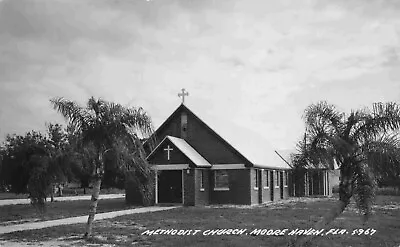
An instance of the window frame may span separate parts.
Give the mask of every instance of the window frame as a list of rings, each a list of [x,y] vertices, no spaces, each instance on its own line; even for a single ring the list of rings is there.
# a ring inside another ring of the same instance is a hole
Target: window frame
[[[258,182],[259,178],[258,174],[259,176],[258,172],[259,174],[259,169],[254,169],[255,173],[255,176],[254,183],[255,181],[254,190],[258,190],[260,188],[258,187],[259,181]]]
[[[202,168],[200,171],[200,191],[205,191],[204,182],[204,172],[205,172]]]
[[[214,170],[214,186],[213,190],[216,191],[227,191],[231,190],[229,188],[229,174],[227,170],[223,169],[219,170]],[[217,177],[218,173],[222,173],[220,172],[224,172],[227,173],[222,176],[226,177],[228,185],[227,185],[228,187],[217,186]]]
[[[266,186],[262,187],[265,189],[269,189],[270,187],[269,182],[270,184],[270,171],[268,170],[264,170],[265,175],[263,176],[265,176]]]
[[[276,183],[275,184],[275,188],[279,188],[280,186],[280,171],[278,170],[275,171],[276,177],[275,181]]]
[[[284,171],[284,177],[283,175],[284,181],[284,187],[288,187],[288,171]]]

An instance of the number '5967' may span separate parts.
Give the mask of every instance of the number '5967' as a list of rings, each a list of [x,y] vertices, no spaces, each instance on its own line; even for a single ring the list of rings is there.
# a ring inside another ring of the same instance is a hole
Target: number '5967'
[[[376,230],[374,229],[368,228],[366,229],[354,229],[351,234],[352,235],[370,235],[370,236],[376,233]]]

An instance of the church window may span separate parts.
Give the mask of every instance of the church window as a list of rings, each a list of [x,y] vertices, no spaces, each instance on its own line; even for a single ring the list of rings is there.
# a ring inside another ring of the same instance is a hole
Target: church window
[[[181,118],[181,136],[182,138],[186,138],[187,136],[187,121],[188,123],[187,115],[186,113],[182,113]]]
[[[269,180],[270,182],[269,176],[270,178],[270,172],[269,170],[265,170],[264,172],[265,180],[265,187],[263,188],[269,188],[269,182],[270,184]]]
[[[200,170],[200,191],[204,191],[204,180],[205,172],[204,170]]]
[[[254,180],[255,184],[254,185],[254,189],[256,190],[258,189],[259,181],[259,170],[255,169],[255,173],[254,173],[255,175]]]
[[[228,172],[225,170],[215,170],[214,173],[214,190],[229,190],[229,179]]]
[[[276,183],[275,187],[279,187],[280,185],[280,172],[278,171],[276,171],[276,181],[275,179]]]
[[[288,171],[284,171],[284,186],[287,187],[288,187]]]

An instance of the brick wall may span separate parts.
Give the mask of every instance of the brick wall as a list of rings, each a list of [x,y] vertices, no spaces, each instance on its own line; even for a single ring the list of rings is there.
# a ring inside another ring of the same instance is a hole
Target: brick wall
[[[189,169],[187,170],[183,170],[183,179],[184,183],[183,188],[183,202],[185,206],[194,206],[195,204],[195,170],[193,169]],[[189,174],[188,172],[189,170]]]
[[[229,175],[229,191],[216,191],[212,188],[214,188],[214,175],[212,170],[210,176],[210,204],[251,204],[251,197],[249,192],[250,188],[250,169],[233,169],[231,170],[227,170]]]
[[[209,179],[211,172],[209,169],[195,169],[195,205],[208,205],[209,203],[210,183]],[[203,170],[203,180],[204,188],[205,189],[201,190],[201,175]]]

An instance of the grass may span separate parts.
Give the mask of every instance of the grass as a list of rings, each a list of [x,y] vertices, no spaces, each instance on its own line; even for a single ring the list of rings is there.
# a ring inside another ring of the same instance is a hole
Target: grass
[[[30,204],[14,205],[10,205],[0,206],[0,225],[4,225],[6,221],[9,224],[23,223],[29,221],[38,221],[58,219],[70,217],[80,216],[88,214],[90,200],[78,200],[76,201],[66,201],[54,202],[52,203],[48,202],[46,208],[46,212],[42,213]],[[108,199],[100,200],[98,206],[98,213],[106,212],[129,209],[135,207],[126,205],[125,198],[119,198],[117,199]]]
[[[0,192],[0,200],[5,199],[27,199],[28,197],[28,195],[26,194],[18,194],[6,192]]]
[[[244,234],[239,236],[228,235],[220,236],[203,236],[204,231],[210,229],[233,228],[247,229],[247,233],[257,228],[262,229],[283,229],[310,228],[338,199],[327,199],[315,198],[313,199],[295,199],[283,204],[271,204],[263,207],[245,208],[185,207],[167,211],[129,215],[101,221],[95,222],[94,230],[97,237],[92,240],[93,243],[104,244],[113,244],[117,246],[242,246],[250,247],[257,246],[284,246],[294,237],[288,236],[253,236]],[[329,228],[337,228],[346,229],[351,234],[323,236],[317,237],[310,246],[326,247],[331,246],[385,246],[398,246],[400,242],[400,225],[399,221],[400,215],[400,197],[392,196],[378,196],[374,209],[374,213],[367,224],[363,225],[361,220],[353,204],[349,206],[343,214],[339,216]],[[63,239],[67,238],[72,247],[87,244],[79,239],[84,231],[84,224],[62,226],[53,228],[20,232],[3,235],[0,237],[9,241],[31,241]],[[155,235],[151,236],[140,235],[146,230],[154,230],[157,229],[197,229],[202,231],[194,236]],[[373,228],[377,231],[373,236],[351,235],[352,231],[359,228]],[[75,238],[75,242],[71,242]]]
[[[86,190],[86,194],[82,193],[84,192],[83,188],[64,188],[63,191],[63,196],[73,196],[80,195],[78,196],[85,195],[90,196],[92,192],[92,189],[88,188]],[[0,200],[5,199],[26,199],[28,198],[28,194],[18,194],[6,192],[0,192]],[[109,189],[101,189],[100,195],[101,194],[124,194],[126,190],[120,189],[111,188]],[[55,194],[55,198],[58,198],[57,194]]]

